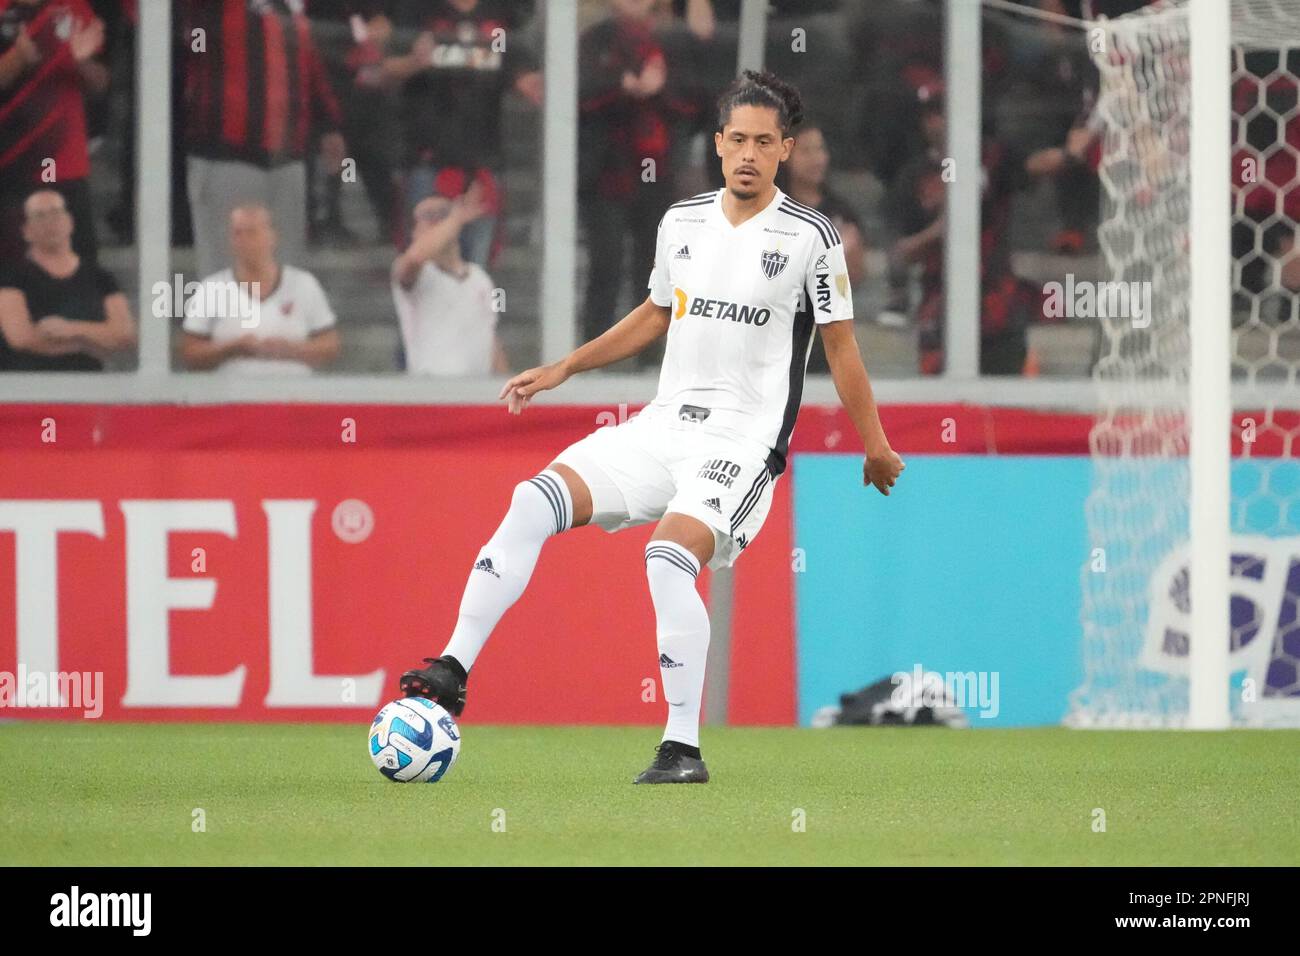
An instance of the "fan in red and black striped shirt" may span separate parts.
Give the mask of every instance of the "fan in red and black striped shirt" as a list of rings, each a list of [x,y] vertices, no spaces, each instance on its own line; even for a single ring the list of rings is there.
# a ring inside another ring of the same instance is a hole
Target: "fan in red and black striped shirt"
[[[271,208],[279,234],[283,260],[300,261],[306,230],[306,175],[304,161],[316,130],[326,130],[320,145],[329,165],[337,166],[343,158],[340,111],[315,46],[302,0],[229,0],[223,3],[188,0],[185,12],[185,84],[188,181],[199,269],[204,276],[216,270],[225,255],[229,211],[243,201],[261,201]]]
[[[91,260],[96,256],[88,183],[90,170],[83,91],[100,92],[108,85],[107,69],[95,59],[103,44],[103,26],[85,0],[0,0],[0,258],[10,260],[23,257],[26,249],[21,237],[22,205],[28,195],[38,189],[54,189],[63,194],[76,226],[72,241],[77,253]]]

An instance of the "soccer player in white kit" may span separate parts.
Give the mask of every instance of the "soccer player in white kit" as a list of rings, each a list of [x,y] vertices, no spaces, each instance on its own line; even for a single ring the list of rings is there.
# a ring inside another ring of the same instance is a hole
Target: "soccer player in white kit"
[[[850,290],[842,242],[829,218],[787,197],[774,183],[778,167],[790,154],[803,107],[797,91],[769,72],[746,71],[720,98],[715,147],[722,164],[725,188],[674,203],[661,219],[648,297],[616,325],[554,364],[528,370],[508,380],[500,395],[518,415],[537,392],[557,387],[573,374],[623,360],[668,335],[658,391],[652,402],[624,424],[603,427],[561,452],[543,472],[517,485],[507,515],[477,556],[462,598],[457,624],[441,656],[401,676],[402,692],[435,700],[457,715],[464,707],[468,671],[501,616],[522,595],[547,537],[590,523],[611,531],[657,521],[645,553],[646,573],[654,607],[660,668],[669,717],[654,760],[635,783],[708,782],[699,747],[699,720],[709,633],[708,613],[695,585],[700,567],[729,567],[759,532],[769,510],[775,483],[784,470],[814,328],[820,329],[834,385],[865,447],[864,481],[887,495],[905,466],[886,439],[854,335]]]

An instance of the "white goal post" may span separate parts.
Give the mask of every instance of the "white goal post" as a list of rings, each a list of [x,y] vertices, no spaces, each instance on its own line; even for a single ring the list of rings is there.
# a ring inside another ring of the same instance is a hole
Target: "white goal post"
[[[1222,729],[1229,726],[1229,461],[1231,453],[1228,426],[1232,413],[1229,354],[1230,274],[1230,142],[1223,131],[1230,109],[1229,5],[1221,0],[1191,0],[1188,8],[1190,57],[1190,266],[1189,300],[1190,342],[1189,419],[1191,632],[1190,636],[1188,725],[1189,729]]]

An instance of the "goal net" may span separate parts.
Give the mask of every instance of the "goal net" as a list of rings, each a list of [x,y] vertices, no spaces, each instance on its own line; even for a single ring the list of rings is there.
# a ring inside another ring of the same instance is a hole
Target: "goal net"
[[[1091,549],[1082,571],[1083,680],[1072,696],[1068,725],[1099,727],[1177,727],[1188,720],[1190,634],[1188,412],[1190,381],[1189,299],[1190,295],[1189,220],[1192,180],[1189,146],[1191,59],[1187,0],[1165,1],[1128,15],[1089,24],[1087,42],[1100,79],[1092,122],[1100,144],[1101,216],[1098,237],[1108,280],[1125,286],[1150,307],[1103,316],[1101,350],[1094,372],[1100,407],[1091,436],[1093,488],[1086,505]],[[1234,725],[1300,727],[1300,383],[1300,238],[1296,233],[1300,210],[1300,0],[1232,0],[1232,115],[1223,121],[1232,145],[1232,229],[1232,261],[1222,266],[1231,283],[1231,353],[1233,406],[1231,482],[1230,620],[1216,638],[1229,642],[1228,684]]]

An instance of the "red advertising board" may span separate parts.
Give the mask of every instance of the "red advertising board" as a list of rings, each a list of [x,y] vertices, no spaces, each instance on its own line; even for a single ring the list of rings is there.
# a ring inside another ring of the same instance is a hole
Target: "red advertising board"
[[[0,444],[0,672],[16,673],[20,658],[28,672],[103,672],[103,717],[134,720],[357,720],[397,695],[395,678],[422,656],[438,654],[454,622],[461,590],[475,555],[501,517],[516,482],[533,474],[567,443],[596,427],[598,409],[535,409],[529,421],[507,418],[499,409],[370,407],[102,408],[5,408]],[[645,693],[658,679],[652,608],[644,581],[643,550],[649,527],[612,535],[586,527],[549,542],[528,591],[504,619],[475,669],[468,717],[479,722],[582,723],[659,723],[665,706]],[[781,489],[767,528],[737,566],[730,718],[737,723],[791,723],[794,717],[788,489]],[[0,717],[76,717],[79,709],[4,708]]]
[[[217,405],[213,406],[0,405],[0,673],[101,672],[103,717],[124,720],[357,720],[396,695],[396,676],[423,656],[439,652],[455,620],[460,592],[475,555],[503,514],[515,483],[538,472],[564,446],[629,410],[542,405],[514,418],[497,406]],[[653,618],[642,564],[649,527],[612,535],[588,527],[549,542],[528,591],[503,621],[474,670],[468,718],[481,722],[658,724],[665,706],[646,693],[658,680]],[[796,713],[790,487],[798,464],[778,482],[771,515],[734,570],[728,715],[733,724],[792,724]],[[1086,454],[1090,416],[963,405],[909,405],[881,409],[891,440],[903,453]],[[808,406],[799,416],[792,453],[854,451],[859,445],[843,410]],[[3,707],[0,717],[79,717],[70,709]]]

